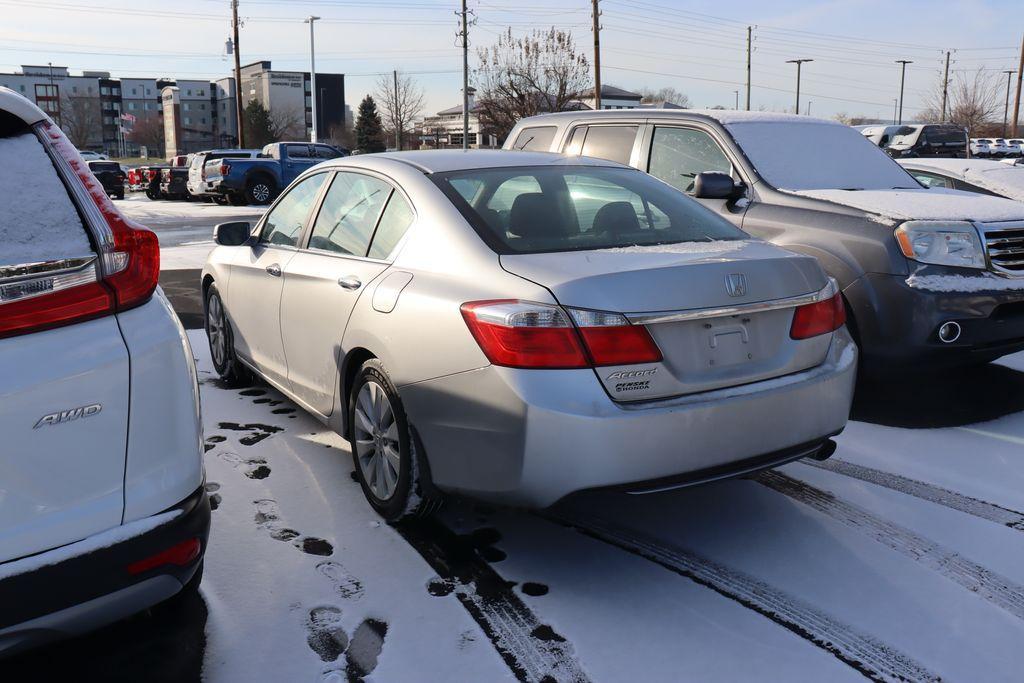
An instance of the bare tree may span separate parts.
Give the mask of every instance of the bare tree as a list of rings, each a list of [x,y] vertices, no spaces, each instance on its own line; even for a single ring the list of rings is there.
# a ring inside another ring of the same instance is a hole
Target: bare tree
[[[519,119],[544,112],[554,112],[581,108],[579,99],[591,82],[591,77],[587,57],[577,50],[570,33],[552,28],[548,30],[536,30],[521,38],[514,37],[510,29],[499,37],[494,45],[477,50],[480,66],[477,71],[478,89],[478,114],[481,125],[481,131],[496,135],[501,143]]]
[[[968,129],[969,134],[977,135],[977,131],[997,118],[1003,105],[1000,96],[1000,83],[993,73],[981,68],[975,71],[954,73],[949,85],[945,120]],[[940,78],[935,87],[926,97],[925,102],[926,107],[920,114],[920,118],[931,121],[940,121],[942,117],[942,82]]]
[[[411,78],[400,74],[396,76],[379,76],[374,96],[382,115],[386,133],[395,140],[396,149],[403,150],[406,135],[414,129],[413,122],[421,113],[425,105],[424,92]]]
[[[673,87],[663,87],[656,90],[649,88],[643,88],[639,91],[642,96],[641,102],[645,104],[652,104],[669,103],[677,105],[684,108],[689,108],[691,104],[689,97],[685,94]]]
[[[149,156],[156,157],[163,157],[165,141],[165,131],[163,121],[154,114],[139,116],[127,137],[130,142],[140,146],[146,146]]]
[[[269,118],[270,134],[275,141],[294,140],[303,140],[307,138],[305,117],[304,113],[293,107],[277,107],[269,111]]]
[[[102,124],[99,100],[95,98],[65,95],[61,100],[59,121],[61,128],[75,146],[84,149],[97,140],[102,141]]]

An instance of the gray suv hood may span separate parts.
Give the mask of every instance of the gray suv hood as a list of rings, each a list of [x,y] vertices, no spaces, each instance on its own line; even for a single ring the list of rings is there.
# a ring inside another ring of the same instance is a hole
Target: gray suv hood
[[[826,201],[876,214],[890,220],[894,223],[905,220],[967,220],[985,222],[1024,220],[1024,204],[1008,199],[942,188],[922,189],[878,190],[813,190],[791,191],[792,194]]]
[[[828,283],[815,258],[794,253],[760,240],[738,240],[707,243],[687,243],[641,247],[500,256],[500,261],[505,270],[548,288],[562,305],[626,313],[666,311],[716,307],[780,299],[818,291]],[[732,297],[727,290],[727,276],[742,272],[746,282],[746,292]]]

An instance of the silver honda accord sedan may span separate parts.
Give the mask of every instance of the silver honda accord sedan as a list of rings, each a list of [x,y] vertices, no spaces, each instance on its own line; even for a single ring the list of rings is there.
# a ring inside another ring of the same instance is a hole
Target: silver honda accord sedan
[[[844,326],[845,313],[839,292],[814,259],[753,239],[684,194],[642,172],[608,161],[541,153],[489,151],[432,151],[346,157],[315,166],[293,182],[257,224],[231,223],[216,226],[216,243],[202,274],[207,330],[215,368],[226,381],[244,381],[253,371],[350,441],[356,474],[369,503],[389,521],[431,509],[446,491],[528,507],[544,507],[575,491],[612,486],[642,493],[752,472],[805,456],[828,457],[849,416],[858,353]]]

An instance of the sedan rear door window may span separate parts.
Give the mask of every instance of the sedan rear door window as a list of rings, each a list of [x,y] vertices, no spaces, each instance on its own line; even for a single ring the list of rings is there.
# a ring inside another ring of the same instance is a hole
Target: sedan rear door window
[[[404,235],[416,217],[407,201],[397,192],[393,192],[381,217],[372,241],[368,256],[372,258],[383,259],[387,258]]]
[[[392,190],[389,184],[375,177],[356,173],[338,172],[335,177],[325,197],[310,236],[308,248],[348,255],[365,256],[382,210]]]
[[[716,141],[707,132],[687,128],[657,127],[654,132],[651,148],[649,167],[650,174],[684,192],[692,193],[696,176],[702,172],[716,172],[731,174],[732,165]]]
[[[261,232],[261,242],[282,246],[296,246],[314,203],[327,174],[318,173],[300,181],[291,188],[269,212]]]

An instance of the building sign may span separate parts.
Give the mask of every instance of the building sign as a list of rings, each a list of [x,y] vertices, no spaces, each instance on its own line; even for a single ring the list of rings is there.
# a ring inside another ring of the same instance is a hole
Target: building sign
[[[304,74],[299,73],[277,72],[269,72],[270,86],[282,86],[296,88],[301,88],[305,80]]]
[[[168,158],[178,155],[178,148],[181,138],[180,105],[180,92],[177,86],[167,86],[161,92],[161,98],[163,109],[163,114],[165,145],[166,154]]]

